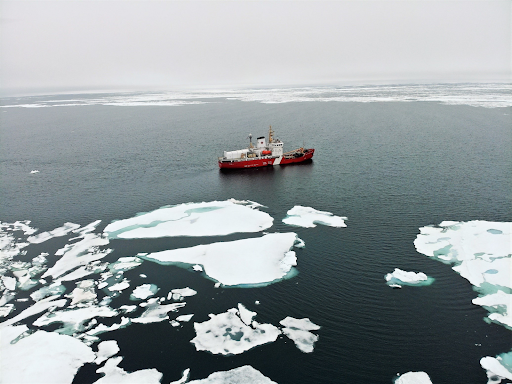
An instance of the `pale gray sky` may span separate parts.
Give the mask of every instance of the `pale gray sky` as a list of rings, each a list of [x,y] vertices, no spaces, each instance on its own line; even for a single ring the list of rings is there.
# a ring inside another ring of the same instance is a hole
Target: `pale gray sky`
[[[2,89],[90,89],[155,88],[278,85],[305,85],[385,82],[480,81],[511,81],[511,0],[481,1],[169,1],[44,1],[0,0],[1,29],[0,40],[0,72]]]

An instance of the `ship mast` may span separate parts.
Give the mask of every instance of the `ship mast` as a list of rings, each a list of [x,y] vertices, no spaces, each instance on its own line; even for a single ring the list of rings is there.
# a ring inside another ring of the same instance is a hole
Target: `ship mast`
[[[273,135],[274,133],[270,125],[269,128],[269,144],[273,142]]]

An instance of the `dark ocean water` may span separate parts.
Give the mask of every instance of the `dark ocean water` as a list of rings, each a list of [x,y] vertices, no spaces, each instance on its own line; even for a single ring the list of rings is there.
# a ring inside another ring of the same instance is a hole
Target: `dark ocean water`
[[[398,372],[426,371],[434,383],[485,383],[487,378],[478,360],[511,350],[512,334],[503,327],[482,321],[487,312],[470,302],[476,295],[470,284],[447,266],[416,252],[413,242],[421,227],[447,220],[512,221],[512,142],[510,108],[490,108],[422,102],[295,102],[272,104],[216,98],[204,104],[173,106],[128,106],[86,105],[40,108],[0,108],[0,221],[32,220],[32,226],[44,231],[72,222],[84,225],[101,218],[100,230],[114,219],[126,218],[167,205],[234,198],[259,202],[275,221],[269,232],[296,232],[307,246],[297,251],[298,276],[263,288],[214,288],[212,282],[184,269],[147,262],[124,275],[136,285],[142,272],[164,292],[187,285],[199,293],[188,299],[185,313],[194,313],[193,322],[208,320],[208,313],[220,313],[241,303],[257,313],[257,322],[277,324],[285,317],[308,318],[322,327],[313,353],[303,354],[286,337],[235,356],[222,356],[196,351],[190,340],[196,335],[191,322],[176,330],[166,322],[129,327],[100,335],[103,340],[117,339],[124,361],[119,365],[127,371],[155,368],[164,374],[162,383],[177,380],[184,369],[191,368],[191,379],[249,364],[277,383],[391,383]],[[248,134],[266,135],[270,123],[288,150],[304,144],[316,150],[312,164],[228,172],[220,172],[215,159],[224,151],[246,147]],[[114,240],[108,245],[115,250],[105,260],[148,252],[254,236],[237,234],[224,237],[139,240]],[[295,228],[280,222],[294,205],[304,205],[348,217],[347,228]],[[423,272],[437,280],[430,286],[393,290],[385,284],[384,275],[398,268]],[[91,383],[98,377],[95,365],[85,365],[75,378],[75,383]],[[66,240],[55,239],[34,249],[33,253],[60,247]],[[128,292],[113,300],[118,306],[128,302]]]

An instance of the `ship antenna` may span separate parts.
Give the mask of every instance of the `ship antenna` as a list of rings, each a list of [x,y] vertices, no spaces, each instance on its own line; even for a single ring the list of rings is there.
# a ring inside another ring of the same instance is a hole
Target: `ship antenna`
[[[274,132],[272,131],[271,124],[269,127],[269,143],[272,143],[273,141],[273,136]]]
[[[254,148],[252,142],[252,134],[250,133],[248,137],[250,141],[249,148]]]

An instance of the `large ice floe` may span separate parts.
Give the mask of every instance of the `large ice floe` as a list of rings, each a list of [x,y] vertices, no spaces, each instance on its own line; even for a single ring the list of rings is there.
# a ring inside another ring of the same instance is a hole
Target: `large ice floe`
[[[308,331],[321,329],[308,319],[296,319],[289,316],[280,322],[284,327],[281,329],[271,324],[261,324],[253,320],[257,313],[249,310],[243,305],[239,303],[237,308],[232,308],[221,314],[209,314],[210,320],[200,323],[194,323],[196,337],[191,340],[198,351],[203,350],[215,354],[232,355],[242,353],[257,346],[273,342],[282,334],[293,340],[295,344],[302,352],[309,353],[314,350],[314,343],[318,340],[318,336]]]
[[[421,253],[447,264],[453,264],[452,269],[470,282],[480,295],[471,302],[481,306],[491,313],[484,320],[502,325],[512,331],[512,256],[511,237],[512,223],[477,221],[463,222],[445,221],[436,226],[429,226],[420,228],[420,233],[414,241],[416,249]],[[503,378],[512,378],[512,355],[504,354],[497,358],[491,357],[484,357],[481,361],[482,367],[488,371],[489,383],[496,383]]]
[[[408,372],[401,375],[393,382],[396,384],[432,384],[431,380],[427,373],[420,371],[418,372]]]
[[[209,375],[206,379],[202,379],[190,381],[182,381],[171,383],[172,384],[184,383],[193,384],[265,384],[278,384],[273,381],[251,366],[247,365],[227,371],[216,372]]]
[[[226,286],[257,285],[264,285],[284,278],[292,272],[292,267],[296,265],[296,257],[295,252],[291,250],[298,236],[294,233],[272,233],[261,237],[225,242],[221,242],[198,246],[152,253],[141,257],[161,264],[192,265],[203,265],[204,273],[212,279]]]
[[[320,224],[335,227],[347,227],[344,221],[348,218],[334,215],[330,212],[320,211],[310,207],[299,206],[295,206],[287,212],[287,216],[282,221],[286,224],[303,227],[316,227],[316,224]]]
[[[242,232],[259,232],[272,226],[273,218],[268,214],[257,209],[262,205],[254,202],[231,200],[196,203],[189,203],[172,206],[166,206],[151,212],[140,214],[132,218],[114,221],[103,230],[111,238],[122,238],[126,239],[141,238],[151,238],[185,236],[219,236]]]
[[[434,278],[427,276],[425,273],[421,272],[404,271],[398,268],[395,268],[394,272],[385,275],[386,284],[394,288],[400,288],[404,285],[413,286],[424,286],[432,284],[434,280]]]

